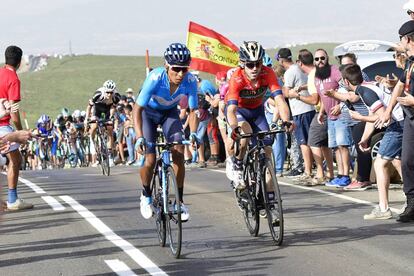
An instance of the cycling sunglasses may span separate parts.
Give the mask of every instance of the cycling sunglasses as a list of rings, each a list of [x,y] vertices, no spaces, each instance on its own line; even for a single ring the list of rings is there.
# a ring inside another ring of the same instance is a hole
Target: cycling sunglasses
[[[410,10],[407,10],[407,14],[410,15],[414,12]]]
[[[261,67],[262,65],[262,61],[258,61],[254,62],[246,62],[245,65],[247,68],[252,69],[256,67],[257,68]]]
[[[189,69],[188,67],[171,66],[170,66],[170,69],[175,72],[177,73],[181,72],[183,73],[187,73]]]
[[[326,60],[326,57],[324,56],[320,56],[322,57],[315,57],[314,59],[317,63],[320,59],[322,61]]]

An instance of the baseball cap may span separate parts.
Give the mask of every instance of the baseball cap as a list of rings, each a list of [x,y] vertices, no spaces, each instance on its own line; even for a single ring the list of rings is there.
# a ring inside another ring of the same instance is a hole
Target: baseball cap
[[[133,93],[134,92],[132,88],[128,88],[126,91],[126,93]]]
[[[409,1],[403,5],[403,9],[405,10],[409,10],[414,11],[414,1],[412,0]]]
[[[286,48],[283,48],[279,49],[279,50],[277,54],[276,53],[275,59],[278,60],[281,58],[288,59],[292,59],[292,54],[290,49]]]
[[[404,36],[411,33],[414,33],[414,20],[410,20],[406,22],[405,22],[400,28],[398,32],[400,36]]]

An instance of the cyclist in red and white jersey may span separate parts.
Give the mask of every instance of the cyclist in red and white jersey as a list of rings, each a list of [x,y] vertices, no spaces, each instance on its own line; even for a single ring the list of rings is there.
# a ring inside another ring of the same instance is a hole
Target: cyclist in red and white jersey
[[[264,111],[264,103],[266,92],[269,89],[282,118],[284,122],[289,122],[289,110],[286,102],[283,97],[282,91],[278,82],[275,74],[271,68],[262,65],[265,52],[263,48],[258,42],[253,41],[249,41],[242,44],[239,51],[240,65],[238,69],[234,71],[229,81],[229,90],[225,98],[227,121],[231,129],[231,138],[235,140],[239,139],[241,133],[249,133],[269,130]],[[243,138],[240,142],[240,153],[235,157],[233,152],[228,154],[232,156],[233,168],[228,165],[227,170],[233,170],[227,174],[231,175],[236,189],[242,189],[246,186],[243,180],[242,162],[246,149],[248,141]],[[270,159],[271,153],[272,137],[267,137],[265,143],[268,147],[266,151]]]

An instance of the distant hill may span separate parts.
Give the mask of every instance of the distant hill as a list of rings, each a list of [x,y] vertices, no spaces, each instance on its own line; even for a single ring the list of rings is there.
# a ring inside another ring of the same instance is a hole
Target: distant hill
[[[110,79],[114,80],[117,84],[119,90],[122,94],[129,86],[138,92],[145,78],[145,58],[141,56],[140,57],[124,56],[105,56],[85,55],[83,56],[66,56],[61,59],[55,58],[49,58],[47,67],[43,70],[35,72],[26,72],[19,75],[22,85],[22,98],[21,109],[26,112],[30,127],[33,127],[35,122],[40,115],[44,113],[54,117],[58,114],[63,107],[67,107],[72,111],[76,109],[85,110],[87,105],[87,101],[91,96],[102,84],[105,80]],[[305,48],[313,51],[320,47],[324,48],[330,53],[337,44],[311,44],[292,47],[294,58],[300,49]],[[151,67],[163,66],[163,57],[150,57],[150,63]],[[201,73],[201,77],[213,80],[213,76],[205,73]],[[276,49],[267,51],[273,60]]]

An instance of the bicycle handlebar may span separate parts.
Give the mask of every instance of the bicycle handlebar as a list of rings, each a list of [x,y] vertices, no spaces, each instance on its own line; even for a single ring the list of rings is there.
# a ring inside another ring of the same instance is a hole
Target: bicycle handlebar
[[[279,133],[283,133],[287,131],[284,129],[272,129],[268,131],[267,130],[263,131],[255,132],[256,133],[241,134],[239,140],[234,142],[235,144],[235,156],[239,155],[240,151],[240,139],[245,139],[254,137],[258,137],[259,140],[263,140],[267,135],[273,135]],[[286,126],[288,126],[287,123]]]

